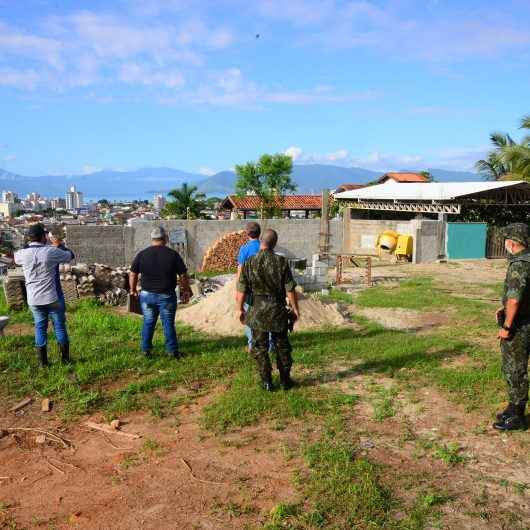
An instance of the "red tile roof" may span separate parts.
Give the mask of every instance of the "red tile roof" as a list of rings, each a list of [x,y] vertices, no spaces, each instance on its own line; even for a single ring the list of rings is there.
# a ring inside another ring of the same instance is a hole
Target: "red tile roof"
[[[356,190],[362,188],[366,186],[365,184],[345,184],[338,186],[335,191],[335,193],[340,193],[345,191],[349,191]]]
[[[400,183],[417,183],[428,182],[428,178],[424,175],[420,173],[406,172],[388,172],[381,177],[378,182],[381,183],[388,181],[390,179]]]
[[[320,210],[322,207],[322,197],[319,195],[289,195],[282,198],[278,198],[275,203],[274,207],[285,210]],[[239,197],[235,195],[231,195],[224,200],[221,206],[225,209],[252,210],[257,210],[261,208],[261,200],[256,196],[251,195],[243,197]]]

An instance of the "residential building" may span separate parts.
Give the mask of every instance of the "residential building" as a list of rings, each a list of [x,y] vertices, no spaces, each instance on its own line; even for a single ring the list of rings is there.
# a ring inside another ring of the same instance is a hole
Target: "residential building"
[[[430,181],[429,177],[422,173],[412,172],[387,172],[380,178],[377,181],[378,184],[382,184],[390,180],[394,181],[398,183],[427,183]]]
[[[288,195],[284,197],[278,197],[271,207],[280,211],[282,217],[293,218],[309,218],[319,216],[322,209],[322,195]],[[262,206],[261,199],[255,195],[249,195],[242,197],[231,195],[224,199],[221,204],[221,209],[227,211],[231,211],[231,217],[238,216],[244,219],[259,217]]]
[[[0,202],[0,213],[4,218],[8,218],[12,217],[15,212],[15,207],[14,203],[8,202]]]
[[[56,197],[51,200],[51,208],[55,210],[62,209],[66,209],[66,201],[64,198]]]
[[[155,196],[153,200],[153,206],[155,210],[161,211],[165,206],[167,202],[166,198],[163,195],[159,194]]]
[[[73,210],[78,209],[83,207],[83,192],[77,191],[75,186],[71,186],[69,190],[66,194],[66,206],[67,210]]]
[[[15,202],[17,198],[17,195],[14,191],[4,190],[2,193],[2,202],[12,203],[16,203]]]

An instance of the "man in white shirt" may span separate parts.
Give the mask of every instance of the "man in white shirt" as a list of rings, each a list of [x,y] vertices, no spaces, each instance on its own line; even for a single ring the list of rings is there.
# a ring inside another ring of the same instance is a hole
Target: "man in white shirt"
[[[70,362],[69,347],[69,340],[66,327],[65,304],[60,284],[57,268],[60,263],[68,263],[74,258],[71,251],[59,248],[60,244],[56,239],[54,244],[48,244],[47,232],[42,224],[35,224],[30,226],[28,236],[30,241],[27,247],[15,253],[15,263],[22,266],[25,278],[28,305],[34,317],[35,331],[35,343],[38,356],[42,366],[48,366],[47,346],[48,336],[47,338],[48,320],[52,319],[57,341],[59,345],[63,362]]]

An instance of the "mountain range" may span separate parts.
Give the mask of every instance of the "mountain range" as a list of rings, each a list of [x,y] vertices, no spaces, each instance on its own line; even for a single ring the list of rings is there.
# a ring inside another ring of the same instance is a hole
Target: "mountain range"
[[[94,200],[105,198],[111,200],[150,199],[155,194],[160,193],[164,194],[185,182],[197,186],[199,190],[209,196],[225,196],[234,192],[236,174],[232,171],[222,171],[209,177],[196,173],[192,173],[170,168],[157,167],[140,169],[133,171],[117,171],[105,170],[83,175],[46,175],[39,177],[31,177],[14,174],[0,169],[0,190],[12,190],[23,196],[31,192],[36,192],[47,197],[63,196],[71,185],[84,193],[86,199]],[[383,172],[354,167],[343,167],[330,165],[308,164],[293,166],[293,179],[298,187],[297,193],[318,193],[325,188],[333,189],[343,183],[360,184],[370,182],[381,176]],[[452,171],[432,168],[428,170],[437,182],[474,181],[483,180],[483,177],[475,173],[463,171]]]

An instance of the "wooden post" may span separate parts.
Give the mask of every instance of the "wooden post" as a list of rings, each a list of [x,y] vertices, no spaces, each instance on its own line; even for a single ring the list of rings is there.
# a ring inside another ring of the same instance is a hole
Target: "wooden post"
[[[368,256],[366,263],[366,272],[365,281],[367,286],[372,286],[372,258]]]
[[[329,189],[322,189],[322,206],[320,226],[320,234],[319,253],[322,260],[327,260],[329,256],[330,246],[329,219]]]

